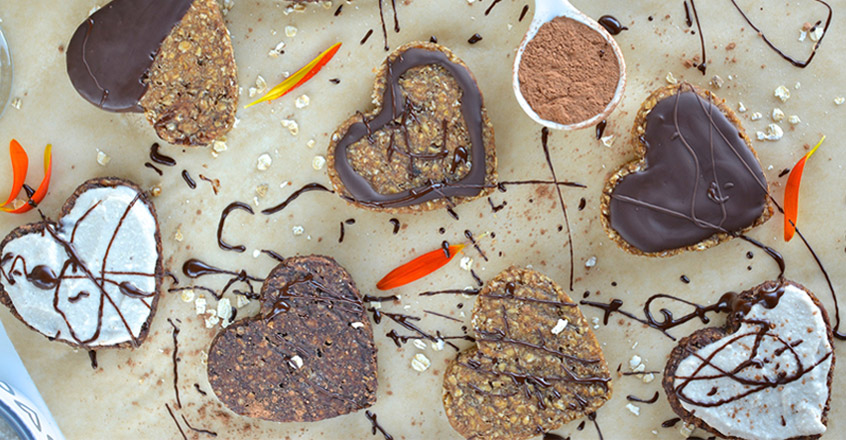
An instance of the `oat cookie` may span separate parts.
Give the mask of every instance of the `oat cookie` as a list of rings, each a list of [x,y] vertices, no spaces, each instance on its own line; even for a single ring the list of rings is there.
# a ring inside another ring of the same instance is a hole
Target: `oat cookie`
[[[684,420],[723,438],[749,440],[779,439],[806,440],[818,438],[825,432],[834,366],[833,337],[827,314],[814,295],[802,286],[789,280],[768,282],[734,296],[726,303],[731,310],[725,326],[702,329],[681,340],[670,355],[664,374],[663,385],[671,407]]]
[[[686,250],[702,250],[716,245],[765,222],[773,211],[768,195],[768,184],[750,141],[732,110],[709,91],[697,89],[687,83],[661,88],[647,98],[636,116],[632,137],[637,158],[610,176],[601,198],[601,220],[604,228],[613,241],[632,254],[651,256],[671,256]]]
[[[132,0],[114,0],[98,10],[79,26],[67,47],[67,70],[74,87],[88,101],[107,111],[124,112],[143,112],[161,138],[170,143],[185,145],[206,145],[225,134],[233,127],[238,98],[237,73],[231,41],[216,0],[150,0],[143,2]]]
[[[478,297],[472,320],[477,346],[460,353],[448,366],[444,379],[444,408],[452,426],[466,438],[514,440],[530,438],[555,429],[568,422],[595,411],[611,397],[611,377],[599,344],[579,308],[555,282],[535,271],[511,267],[484,286]]]
[[[354,205],[373,210],[395,212],[423,211],[447,207],[488,194],[496,184],[496,159],[493,128],[485,110],[481,93],[469,68],[448,49],[437,44],[416,42],[404,45],[392,53],[378,71],[373,96],[376,109],[366,114],[358,113],[342,124],[332,137],[328,151],[329,175],[337,193]]]
[[[10,308],[13,314],[31,328],[49,338],[90,350],[103,348],[139,346],[145,339],[157,307],[163,275],[161,240],[155,208],[140,188],[133,183],[117,178],[96,178],[83,183],[66,202],[57,221],[46,220],[16,228],[0,244],[0,302]]]
[[[281,422],[303,422],[327,419],[369,407],[375,402],[377,383],[376,352],[371,325],[365,311],[360,294],[349,274],[331,258],[320,256],[287,258],[271,272],[261,290],[261,311],[258,316],[236,323],[219,333],[212,342],[208,360],[209,381],[217,397],[234,412],[245,416]]]

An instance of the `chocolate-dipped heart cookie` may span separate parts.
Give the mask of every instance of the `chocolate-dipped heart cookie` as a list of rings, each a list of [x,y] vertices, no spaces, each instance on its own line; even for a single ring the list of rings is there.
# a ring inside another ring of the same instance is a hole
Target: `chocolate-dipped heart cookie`
[[[57,222],[46,220],[14,229],[0,244],[0,301],[11,309],[12,313],[30,327],[50,338],[88,349],[112,347],[137,346],[144,341],[156,310],[163,273],[160,233],[154,206],[135,184],[118,178],[91,179],[78,187],[62,208],[61,217]]]
[[[688,84],[661,88],[646,99],[636,117],[632,137],[638,157],[611,176],[602,195],[601,218],[603,226],[613,241],[632,254],[654,256],[670,256],[686,250],[701,250],[714,246],[766,221],[772,215],[772,207],[767,196],[768,185],[750,141],[732,110],[709,91],[699,90]]]
[[[97,11],[77,28],[67,48],[67,70],[74,87],[88,101],[105,110],[117,112],[143,112],[161,139],[171,143],[185,145],[206,145],[229,131],[233,126],[238,97],[237,74],[232,44],[216,0],[114,0]]]
[[[210,383],[217,397],[234,412],[245,416],[281,422],[322,420],[353,412],[375,403],[377,384],[376,353],[372,330],[359,293],[349,274],[331,258],[320,256],[288,258],[271,272],[261,290],[261,313],[257,316],[234,324],[217,335],[211,345],[208,360],[208,375]]]
[[[338,194],[354,205],[378,211],[408,212],[437,209],[477,198],[491,191],[496,182],[496,159],[493,128],[485,110],[482,95],[469,68],[447,48],[432,43],[409,43],[399,48],[389,56],[378,72],[372,97],[377,109],[367,114],[358,113],[342,124],[332,137],[328,152],[329,176]]]
[[[749,440],[780,439],[806,440],[819,438],[826,429],[834,363],[833,338],[827,314],[814,295],[803,287],[790,281],[765,283],[733,297],[730,314],[724,327],[703,329],[682,340],[670,355],[664,374],[663,385],[673,410],[683,419],[724,438]]]
[[[479,293],[472,320],[477,346],[461,353],[448,365],[444,380],[444,407],[451,424],[465,438],[516,440],[529,438],[557,428],[563,424],[597,410],[611,397],[611,377],[599,344],[579,308],[556,283],[540,273],[528,269],[510,268],[489,282]]]

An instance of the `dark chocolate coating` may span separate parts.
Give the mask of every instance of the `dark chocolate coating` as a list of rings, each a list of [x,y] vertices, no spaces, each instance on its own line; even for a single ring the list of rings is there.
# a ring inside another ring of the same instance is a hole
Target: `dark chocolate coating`
[[[444,52],[419,48],[411,48],[404,52],[391,63],[388,69],[388,79],[381,112],[366,124],[360,123],[353,124],[336,146],[334,166],[347,191],[355,202],[380,208],[395,208],[424,203],[434,199],[460,196],[469,197],[478,195],[484,188],[486,173],[486,153],[484,139],[484,122],[482,112],[482,96],[472,75],[466,67],[452,62]],[[454,77],[463,93],[461,107],[471,142],[471,161],[473,165],[468,174],[458,182],[434,182],[428,185],[394,194],[382,194],[376,191],[365,178],[355,172],[349,162],[346,149],[370,133],[377,131],[395,119],[405,111],[405,105],[399,83],[400,77],[411,68],[430,64],[440,65]]]
[[[144,79],[155,58],[161,44],[171,31],[182,19],[192,4],[192,0],[114,0],[87,18],[76,30],[68,45],[67,52],[67,71],[72,83],[81,96],[93,104],[105,110],[115,112],[144,112],[138,102],[147,90]]]
[[[611,225],[625,241],[644,252],[659,252],[694,245],[719,232],[737,232],[755,223],[766,207],[766,181],[759,163],[736,127],[717,106],[691,91],[685,91],[664,99],[657,103],[646,118],[646,130],[641,139],[646,148],[643,170],[624,177],[615,187],[610,202],[610,215]]]

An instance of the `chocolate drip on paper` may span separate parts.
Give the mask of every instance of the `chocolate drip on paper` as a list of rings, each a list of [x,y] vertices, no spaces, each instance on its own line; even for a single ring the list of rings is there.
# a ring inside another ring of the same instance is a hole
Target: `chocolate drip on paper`
[[[83,22],[76,30],[67,46],[67,71],[72,83],[81,96],[93,104],[105,110],[115,112],[144,112],[138,103],[147,89],[146,77],[162,43],[174,27],[179,24],[193,2],[192,0],[148,0],[144,2],[133,0],[114,0],[98,10]]]
[[[616,17],[609,15],[603,15],[596,21],[612,35],[618,35],[623,31],[628,30],[628,27],[624,26]]]
[[[160,146],[157,142],[151,145],[150,156],[152,161],[158,164],[170,167],[178,165],[177,164],[176,160],[166,155],[162,154],[159,150]]]
[[[166,402],[165,406],[170,416],[176,425],[183,439],[184,440],[188,440],[186,435],[184,431],[176,418],[174,413],[168,404]]]
[[[187,170],[183,170],[181,175],[183,179],[186,183],[192,190],[196,189],[197,185],[195,181],[192,178]]]
[[[568,240],[567,245],[569,252],[570,263],[569,284],[569,291],[573,292],[574,274],[574,255],[572,233],[569,222],[568,214],[561,190],[551,158],[548,145],[549,129],[545,127],[541,131],[542,146],[546,161],[552,175],[553,181],[566,225]]]
[[[216,236],[218,245],[223,251],[232,251],[242,253],[247,249],[244,245],[236,245],[234,246],[224,242],[222,236],[223,231],[226,220],[231,213],[236,210],[242,210],[247,212],[252,215],[254,214],[252,207],[242,202],[232,202],[222,211],[218,225]]]
[[[279,212],[286,208],[289,204],[306,192],[319,191],[332,193],[335,192],[318,183],[311,183],[304,186],[290,195],[285,201],[273,207],[261,211],[262,214],[267,215],[271,215]]]
[[[828,10],[828,12],[823,29],[823,33],[819,40],[815,42],[812,51],[806,60],[802,61],[788,55],[772,43],[763,32],[760,28],[753,24],[745,12],[741,9],[736,0],[731,0],[732,3],[745,20],[757,33],[771,49],[784,59],[793,65],[800,68],[805,68],[811,63],[815,56],[820,45],[827,34],[833,13],[832,8],[828,3],[822,0],[813,0],[822,5]],[[818,27],[822,22],[817,22]]]
[[[173,386],[178,409],[182,408],[178,385],[178,380],[179,376],[178,371],[178,363],[180,359],[178,355],[179,346],[178,341],[178,335],[180,330],[172,319],[168,318],[168,323],[172,326],[173,350],[172,354],[173,370]]]
[[[335,147],[335,168],[349,195],[342,196],[357,203],[378,208],[394,208],[408,206],[442,198],[475,196],[484,188],[486,173],[486,154],[483,138],[482,97],[472,76],[466,68],[450,61],[444,53],[427,49],[411,48],[389,63],[387,71],[387,85],[383,99],[383,108],[374,118],[369,120],[362,116],[362,122],[353,124]],[[456,80],[463,93],[461,105],[463,118],[467,126],[471,144],[470,152],[472,167],[464,178],[456,182],[433,182],[424,186],[394,194],[381,194],[375,191],[368,181],[354,171],[347,157],[348,147],[407,114],[410,106],[406,100],[400,99],[402,92],[399,85],[399,79],[410,68],[435,64],[447,70]]]
[[[653,404],[657,402],[660,394],[656,391],[654,395],[650,398],[649,399],[645,399],[639,398],[633,395],[629,395],[627,396],[627,400],[634,402],[636,402],[648,404]]]
[[[372,435],[376,435],[377,431],[382,434],[385,440],[394,440],[393,436],[387,433],[387,431],[378,423],[376,414],[368,410],[365,412],[367,419],[371,422],[372,428]]]

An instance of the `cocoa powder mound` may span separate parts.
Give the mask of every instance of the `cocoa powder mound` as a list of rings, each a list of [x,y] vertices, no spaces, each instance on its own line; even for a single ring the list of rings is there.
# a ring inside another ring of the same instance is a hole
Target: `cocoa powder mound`
[[[518,73],[521,93],[527,102],[540,118],[566,125],[584,121],[602,112],[614,97],[619,77],[619,65],[612,48],[599,33],[585,25],[569,18],[558,17],[540,27],[535,37],[527,45],[522,56]]]

